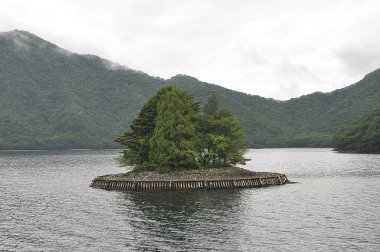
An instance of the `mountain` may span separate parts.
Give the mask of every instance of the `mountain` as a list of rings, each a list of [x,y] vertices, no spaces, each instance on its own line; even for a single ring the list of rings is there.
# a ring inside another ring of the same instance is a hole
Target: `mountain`
[[[146,100],[164,86],[175,85],[190,92],[198,102],[204,102],[211,92],[216,92],[220,97],[222,105],[238,118],[247,133],[247,141],[251,147],[317,147],[330,146],[331,138],[335,131],[367,114],[375,108],[380,106],[380,69],[369,74],[357,83],[342,89],[329,93],[315,93],[286,101],[278,101],[234,91],[184,75],[178,75],[166,80],[133,70],[93,55],[81,55],[67,51],[28,32],[17,30],[0,34],[0,149],[54,149],[77,148],[115,148],[120,147],[112,141],[120,133],[126,131]]]
[[[380,153],[380,108],[379,108],[368,115],[338,131],[333,138],[333,145],[335,150],[343,152],[371,153]]]

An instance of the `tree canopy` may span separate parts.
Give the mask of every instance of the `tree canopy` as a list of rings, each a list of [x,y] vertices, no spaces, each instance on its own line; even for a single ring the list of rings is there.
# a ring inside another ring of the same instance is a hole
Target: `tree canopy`
[[[245,133],[241,128],[237,119],[232,116],[228,111],[219,109],[219,100],[214,92],[208,99],[208,100],[204,107],[204,113],[200,115],[199,125],[200,143],[201,148],[203,151],[201,161],[202,166],[227,166],[231,164],[238,164],[236,163],[244,164],[248,160],[243,157],[247,149],[244,140]]]
[[[337,132],[333,138],[333,145],[335,150],[345,152],[370,153],[380,153],[380,109],[377,109],[357,122],[353,123],[342,129]]]
[[[126,132],[115,140],[127,147],[120,159],[122,165],[130,165],[137,169],[164,171],[183,169],[195,169],[201,167],[225,167],[244,163],[248,160],[243,157],[247,150],[244,140],[244,133],[239,124],[238,120],[228,112],[219,108],[219,102],[216,94],[212,94],[205,105],[202,113],[200,113],[199,106],[188,93],[176,87],[171,86],[163,88],[155,95],[149,99],[140,112],[138,118],[134,120],[130,127],[130,131]]]

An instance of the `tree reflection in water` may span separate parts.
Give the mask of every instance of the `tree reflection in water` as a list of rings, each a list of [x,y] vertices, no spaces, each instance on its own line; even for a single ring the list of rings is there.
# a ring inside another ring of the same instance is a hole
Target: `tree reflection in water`
[[[220,190],[206,190],[138,192],[132,191],[124,192],[120,192],[120,202],[123,206],[119,209],[125,216],[125,220],[132,230],[133,237],[126,237],[126,246],[141,249],[156,249],[158,245],[162,250],[183,249],[216,249],[214,244],[218,244],[223,248],[223,240],[228,239],[233,240],[234,229],[239,229],[241,220],[239,216],[242,193],[245,189],[234,189],[226,190],[222,189]]]

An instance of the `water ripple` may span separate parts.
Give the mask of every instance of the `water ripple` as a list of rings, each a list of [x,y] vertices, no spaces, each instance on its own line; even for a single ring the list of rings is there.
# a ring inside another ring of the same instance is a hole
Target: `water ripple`
[[[87,187],[93,178],[102,174],[121,172],[114,162],[118,151],[0,152],[0,250],[11,251],[112,251],[154,250],[169,251],[300,251],[380,251],[380,219],[378,213],[380,209],[380,155],[338,154],[326,149],[266,149],[252,150],[247,154],[253,159],[246,165],[250,170],[279,172],[288,174],[289,178],[300,183],[270,188],[197,191],[157,192],[107,191]]]

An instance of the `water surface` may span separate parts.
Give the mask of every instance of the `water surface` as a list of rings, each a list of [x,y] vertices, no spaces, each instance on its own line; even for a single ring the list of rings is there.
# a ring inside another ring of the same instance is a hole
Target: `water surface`
[[[123,172],[113,161],[119,152],[114,150],[96,151],[24,151],[0,152],[0,250],[13,251],[125,251],[141,250],[182,251],[311,251],[380,251],[380,155],[344,154],[335,153],[328,149],[263,149],[249,151],[248,156],[253,159],[245,167],[257,171],[269,171],[286,173],[289,179],[300,183],[257,189],[230,189],[166,192],[108,191],[89,187],[91,180],[98,175]]]

